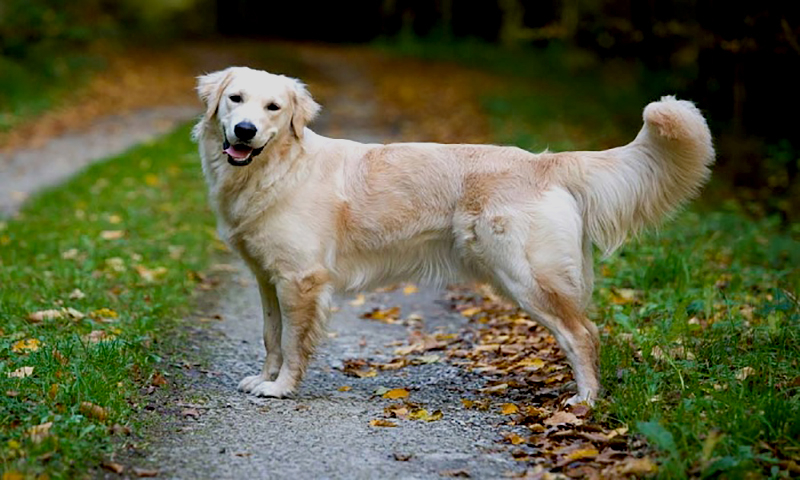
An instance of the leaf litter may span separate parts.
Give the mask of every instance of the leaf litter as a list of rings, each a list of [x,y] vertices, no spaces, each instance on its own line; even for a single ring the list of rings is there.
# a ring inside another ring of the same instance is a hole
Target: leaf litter
[[[456,334],[440,333],[429,334],[417,329],[410,329],[408,343],[394,348],[395,357],[385,363],[356,359],[345,360],[343,370],[346,374],[362,378],[377,375],[379,371],[399,369],[436,361],[445,361],[486,377],[486,386],[475,393],[479,398],[461,400],[463,408],[496,412],[502,415],[505,431],[501,431],[498,440],[507,445],[513,458],[528,467],[521,475],[527,478],[545,478],[549,475],[560,474],[570,477],[607,478],[648,475],[657,472],[657,465],[647,457],[647,446],[642,440],[628,434],[628,427],[596,421],[588,404],[565,407],[565,400],[573,394],[572,373],[554,338],[548,332],[513,305],[481,286],[476,291],[454,286],[447,295],[453,309],[471,320],[470,324]],[[400,399],[403,403],[393,403],[384,408],[384,418],[370,421],[372,427],[394,427],[397,421],[437,421],[445,417],[441,409],[431,412],[419,403],[408,401],[408,389],[379,387],[374,394],[390,400]],[[390,322],[400,317],[398,308],[374,309],[364,314],[363,318]],[[632,298],[631,293],[625,291],[622,298]]]

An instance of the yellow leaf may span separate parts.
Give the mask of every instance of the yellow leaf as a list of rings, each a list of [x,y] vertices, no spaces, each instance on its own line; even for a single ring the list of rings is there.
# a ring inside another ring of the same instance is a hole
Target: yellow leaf
[[[113,224],[117,224],[121,223],[122,219],[122,217],[118,215],[114,214],[113,214],[108,217],[108,219],[109,223]]]
[[[2,480],[24,480],[25,476],[21,473],[16,471],[7,471],[3,473]]]
[[[412,284],[407,284],[403,289],[403,293],[407,296],[418,292],[418,287]]]
[[[480,308],[476,307],[471,307],[473,308],[468,308],[460,312],[463,316],[468,317],[474,316],[482,311]]]
[[[36,352],[41,347],[41,341],[37,339],[33,338],[28,339],[20,340],[16,342],[12,345],[12,351],[16,353],[23,353],[26,351]]]
[[[153,174],[147,174],[144,179],[145,183],[149,186],[157,186],[160,182],[160,181],[159,177]]]
[[[426,409],[419,408],[413,411],[409,414],[409,419],[414,420],[420,420],[429,422],[441,420],[443,416],[443,412],[440,410],[436,410],[430,415]]]
[[[511,403],[505,403],[501,405],[501,413],[504,415],[509,415],[513,414],[518,413],[519,409],[515,404]]]
[[[395,427],[398,425],[397,424],[389,420],[381,419],[374,419],[370,421],[370,425],[374,427]]]
[[[27,367],[22,367],[15,370],[6,375],[10,378],[24,378],[29,376],[33,374],[34,367],[26,366]]]
[[[352,390],[350,386],[342,386],[338,388],[338,391],[345,392]]]
[[[114,319],[118,318],[118,313],[112,309],[106,308],[100,308],[102,309],[95,310],[89,313],[90,318],[104,322],[108,322]]]
[[[567,455],[567,458],[572,461],[578,460],[586,458],[592,458],[596,457],[599,453],[599,451],[593,448],[577,450]]]
[[[534,370],[541,369],[545,364],[544,360],[535,356],[534,358],[527,358],[517,362],[515,366],[520,367],[530,367]]]
[[[405,398],[409,396],[409,392],[402,388],[397,388],[388,391],[382,395],[383,397],[389,399],[396,399]]]
[[[8,440],[7,444],[10,449],[12,449],[12,450],[21,448],[21,444],[16,440],[15,440],[11,439],[13,440]]]
[[[525,439],[519,435],[515,433],[510,433],[505,435],[505,437],[510,443],[514,445],[518,445],[524,443]]]

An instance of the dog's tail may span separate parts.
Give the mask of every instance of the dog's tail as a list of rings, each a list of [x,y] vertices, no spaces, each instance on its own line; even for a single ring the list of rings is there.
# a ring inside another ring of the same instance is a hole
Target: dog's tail
[[[608,255],[623,243],[629,234],[634,234],[647,225],[655,224],[699,193],[700,188],[707,181],[715,155],[710,132],[704,117],[693,103],[668,96],[650,104],[643,110],[644,125],[635,139],[629,145],[600,152],[582,152],[577,155],[581,160],[584,181],[579,189],[587,231],[592,240]]]

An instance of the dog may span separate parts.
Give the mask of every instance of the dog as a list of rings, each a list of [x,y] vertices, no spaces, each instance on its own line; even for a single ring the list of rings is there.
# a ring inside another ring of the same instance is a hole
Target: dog
[[[294,79],[244,67],[233,67],[198,77],[197,91],[207,110],[193,129],[221,238],[245,261],[257,280],[263,307],[263,339],[267,354],[261,373],[242,379],[238,389],[258,396],[285,397],[295,393],[323,331],[333,293],[358,291],[401,281],[440,284],[466,280],[485,282],[510,299],[553,334],[571,366],[578,392],[566,402],[593,404],[599,392],[599,332],[585,314],[593,289],[593,244],[607,255],[644,227],[656,223],[695,196],[709,177],[715,154],[707,122],[693,103],[667,96],[646,106],[643,113],[644,125],[631,144],[607,150],[535,154],[515,147],[421,143],[367,144],[321,136],[306,127],[321,110],[303,83]]]

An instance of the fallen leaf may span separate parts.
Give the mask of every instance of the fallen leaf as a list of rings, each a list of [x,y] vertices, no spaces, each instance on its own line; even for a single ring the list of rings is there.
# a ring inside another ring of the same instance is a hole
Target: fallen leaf
[[[122,474],[124,470],[124,466],[118,463],[109,461],[105,461],[101,463],[102,467],[118,475]]]
[[[125,235],[125,230],[105,230],[101,232],[100,237],[105,240],[115,240],[123,238]]]
[[[574,451],[568,454],[566,458],[572,461],[596,457],[599,453],[598,449],[590,448],[582,449]]]
[[[617,468],[617,472],[621,475],[645,475],[655,473],[657,470],[657,466],[647,457],[641,458],[627,457]]]
[[[384,323],[395,323],[398,321],[401,311],[399,306],[397,306],[387,309],[380,309],[376,308],[369,312],[367,312],[361,315],[361,318],[376,320],[380,321]]]
[[[342,392],[346,392],[351,390],[351,387],[346,385],[338,388],[338,391]]]
[[[383,419],[374,419],[369,422],[371,426],[376,427],[395,427],[398,425],[397,424],[389,420]]]
[[[525,439],[521,436],[515,433],[508,433],[504,435],[504,437],[510,443],[514,445],[518,445],[524,443],[525,443]]]
[[[388,391],[383,394],[383,398],[391,399],[395,399],[406,398],[409,396],[409,392],[405,389],[401,388],[397,388]]]
[[[552,426],[571,425],[580,425],[584,422],[577,418],[574,414],[564,411],[558,411],[553,415],[542,422],[546,425]]]
[[[481,389],[482,394],[483,393],[494,394],[499,394],[503,392],[508,389],[508,384],[506,383],[496,385],[492,386]]]
[[[161,373],[157,372],[153,375],[151,382],[152,385],[157,386],[163,386],[167,384],[168,383],[166,379]]]
[[[167,274],[168,270],[164,267],[157,267],[153,269],[149,269],[142,265],[136,265],[135,269],[143,281],[147,283],[153,283],[157,281],[162,277]]]
[[[409,415],[409,419],[414,420],[419,420],[429,422],[437,421],[443,419],[443,412],[440,410],[436,410],[432,413],[429,414],[427,410],[422,408],[412,411]]]
[[[52,400],[54,400],[57,395],[59,389],[59,385],[57,383],[53,383],[48,390],[48,397]]]
[[[38,351],[42,343],[39,339],[32,338],[16,341],[12,346],[12,351],[15,353],[25,353],[29,351],[32,352]]]
[[[22,367],[15,370],[7,374],[7,377],[12,378],[24,378],[30,376],[34,372],[34,367],[26,366],[27,367]]]
[[[94,419],[100,421],[104,421],[108,418],[109,414],[107,409],[93,403],[85,401],[80,403],[79,409],[80,413],[89,418]]]
[[[109,223],[114,224],[118,224],[122,222],[122,217],[116,214],[108,215],[108,219]]]
[[[160,181],[159,177],[153,174],[147,174],[144,178],[145,183],[149,186],[155,186],[159,185]]]
[[[138,477],[143,478],[157,477],[160,471],[156,469],[147,469],[143,468],[133,467],[132,470],[134,474]]]
[[[501,413],[504,415],[511,415],[519,412],[519,408],[515,404],[511,403],[505,403],[501,405]]]
[[[428,355],[422,356],[416,358],[415,361],[425,364],[429,364],[438,362],[441,358],[439,355],[433,354],[432,355]]]
[[[412,284],[407,284],[403,289],[403,293],[407,296],[418,292],[418,290],[417,286]]]
[[[750,376],[754,375],[757,372],[752,367],[746,366],[741,369],[736,373],[735,378],[740,381],[744,381],[746,379]]]
[[[28,429],[27,432],[28,437],[36,444],[41,443],[46,437],[50,435],[50,430],[53,424],[52,422],[49,422],[34,426]]]
[[[481,312],[482,311],[480,308],[476,307],[471,307],[473,308],[468,308],[460,311],[461,314],[466,317],[471,317]]]
[[[2,476],[2,480],[24,480],[25,476],[21,473],[17,471],[9,470],[10,471],[5,471]]]
[[[27,317],[28,320],[34,323],[38,323],[43,321],[59,319],[63,318],[63,313],[61,310],[49,309],[30,313]]]
[[[407,461],[411,459],[413,455],[411,454],[406,454],[394,452],[393,455],[394,460],[399,461],[403,461],[403,462]]]

